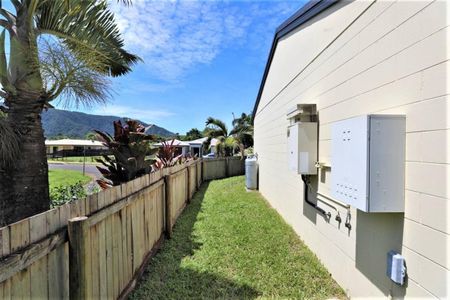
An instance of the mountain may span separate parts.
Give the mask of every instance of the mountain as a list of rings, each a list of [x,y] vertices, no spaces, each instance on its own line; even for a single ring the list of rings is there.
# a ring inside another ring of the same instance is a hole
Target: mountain
[[[67,136],[71,138],[85,138],[86,134],[95,129],[107,132],[111,134],[113,133],[113,121],[120,120],[124,122],[125,118],[114,116],[109,116],[95,115],[77,112],[55,109],[50,109],[42,113],[42,122],[46,138],[50,139],[60,135]],[[145,133],[159,135],[165,137],[174,136],[175,134],[159,126],[154,125]],[[142,125],[147,126],[151,125],[138,120]]]

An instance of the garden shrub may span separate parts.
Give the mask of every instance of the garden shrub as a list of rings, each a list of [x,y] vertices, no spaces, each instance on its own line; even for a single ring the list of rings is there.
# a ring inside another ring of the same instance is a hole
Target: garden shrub
[[[80,181],[72,185],[64,186],[60,186],[50,189],[51,209],[62,205],[68,202],[83,198],[87,196],[83,183]]]

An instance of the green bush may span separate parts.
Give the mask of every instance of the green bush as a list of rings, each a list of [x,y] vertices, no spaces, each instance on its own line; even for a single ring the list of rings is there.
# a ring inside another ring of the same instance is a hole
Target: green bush
[[[86,197],[87,195],[83,183],[80,181],[72,185],[60,186],[50,189],[51,209],[62,205],[68,202]]]

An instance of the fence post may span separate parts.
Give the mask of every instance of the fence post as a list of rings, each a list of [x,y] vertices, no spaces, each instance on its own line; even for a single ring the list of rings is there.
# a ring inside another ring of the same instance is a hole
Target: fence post
[[[206,181],[205,180],[205,162],[202,158],[201,165],[201,170],[202,182]]]
[[[89,298],[90,285],[92,281],[90,277],[90,266],[91,268],[90,259],[91,255],[90,251],[89,230],[89,226],[87,222],[88,218],[84,216],[70,219],[68,221],[69,251],[69,291],[70,299],[85,299]]]
[[[165,233],[167,238],[170,239],[172,235],[171,212],[171,207],[172,203],[170,192],[171,186],[171,182],[170,175],[166,175],[164,176],[165,188]]]
[[[187,204],[189,204],[191,199],[190,186],[190,167],[189,165],[186,167],[187,171],[187,178],[186,182],[187,184],[186,183],[187,199]]]
[[[225,168],[225,178],[228,178],[229,176],[229,157],[224,158],[226,159]]]
[[[200,168],[199,166],[200,172],[199,174],[200,178],[200,183],[201,185],[204,181],[203,174],[202,163],[203,165],[203,158],[202,161],[200,163]]]
[[[196,192],[199,188],[198,179],[198,162],[196,162],[195,165],[195,186]]]

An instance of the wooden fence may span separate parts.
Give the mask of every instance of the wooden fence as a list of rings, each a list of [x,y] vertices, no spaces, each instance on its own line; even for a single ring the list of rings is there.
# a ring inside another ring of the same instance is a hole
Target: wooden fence
[[[243,160],[233,158],[199,160],[159,171],[81,199],[7,226],[0,229],[0,299],[35,298],[43,299],[122,298],[131,291],[150,257],[154,254],[165,234],[170,237],[174,224],[186,205],[204,180],[215,179],[244,174]]]
[[[243,175],[245,170],[245,161],[239,157],[229,157],[227,158],[207,159],[203,160],[203,180],[208,180],[224,178],[239,175]]]

